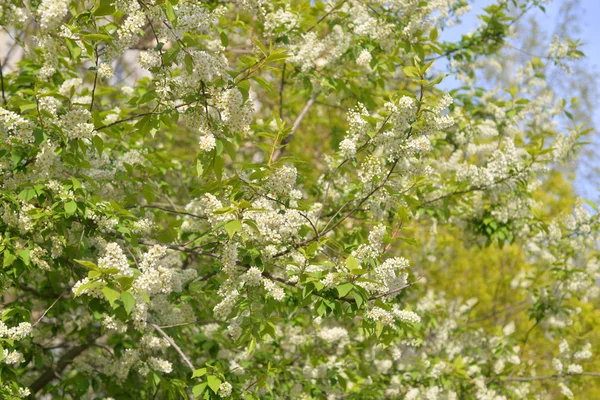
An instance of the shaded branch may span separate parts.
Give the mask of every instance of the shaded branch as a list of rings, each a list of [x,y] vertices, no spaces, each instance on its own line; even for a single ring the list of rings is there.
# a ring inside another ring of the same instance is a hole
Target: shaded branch
[[[31,398],[58,376],[67,366],[71,362],[94,343],[98,336],[90,336],[86,342],[86,343],[73,347],[63,354],[56,364],[46,369],[29,387],[32,394]]]

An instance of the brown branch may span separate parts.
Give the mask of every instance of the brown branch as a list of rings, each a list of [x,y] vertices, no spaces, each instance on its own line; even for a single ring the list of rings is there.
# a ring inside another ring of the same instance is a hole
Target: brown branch
[[[73,360],[92,345],[98,337],[94,335],[87,338],[87,341],[83,344],[73,347],[63,354],[56,364],[46,369],[29,387],[29,388],[34,395],[47,385],[54,379],[60,376],[60,374],[67,366]]]

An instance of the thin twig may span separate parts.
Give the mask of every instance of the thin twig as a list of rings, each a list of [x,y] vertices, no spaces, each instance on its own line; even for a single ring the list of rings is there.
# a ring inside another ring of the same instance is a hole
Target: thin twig
[[[199,324],[203,324],[206,323],[198,320],[195,321],[188,322],[184,323],[181,323],[169,325],[160,326],[158,327],[164,329],[168,328],[184,326]]]
[[[506,381],[532,381],[550,379],[555,379],[564,377],[568,376],[572,377],[573,376],[587,376],[600,377],[600,372],[583,372],[576,374],[556,374],[552,375],[538,376],[520,377],[512,376],[501,378],[501,380]]]
[[[272,159],[272,161],[276,161],[280,157],[283,152],[285,147],[292,139],[294,135],[300,126],[301,123],[308,113],[310,109],[315,102],[319,92],[315,92],[307,102],[303,108],[294,122],[292,129],[288,135],[281,141],[281,147],[274,152]]]
[[[382,294],[370,297],[369,300],[373,300],[388,296],[394,294],[395,294],[407,288],[412,286],[422,279],[423,277],[421,276],[414,281],[407,284],[401,287]]]
[[[40,322],[45,316],[54,306],[63,296],[63,294],[62,294],[57,298],[56,298],[52,304],[48,307],[38,319],[32,326],[32,328],[39,324]]]
[[[312,31],[315,28],[324,20],[336,10],[343,6],[347,1],[348,0],[342,0],[341,2],[336,5],[331,9],[317,21],[314,25],[310,27],[307,31],[308,32]]]
[[[96,67],[93,85],[91,95],[91,100],[90,107],[89,111],[92,112],[95,98],[95,92],[97,87],[98,75],[98,68],[99,64],[98,51],[97,44],[94,49],[96,61],[95,65]]]
[[[282,70],[282,74],[280,83],[279,96],[279,117],[281,121],[283,118],[283,97],[285,81],[286,64],[285,60],[283,63]]]
[[[193,249],[186,248],[180,245],[172,244],[149,242],[142,240],[138,240],[138,243],[146,245],[157,245],[164,246],[170,249],[188,253],[206,256],[214,258],[218,258],[217,254],[212,252],[204,251]]]
[[[7,101],[5,95],[4,78],[3,75],[3,69],[4,65],[1,63],[1,59],[0,61],[0,85],[2,97],[4,105],[8,104],[7,103]]]
[[[182,358],[186,365],[190,368],[192,372],[195,371],[195,368],[189,359],[181,349],[174,341],[171,337],[164,332],[158,325],[154,324],[149,324],[164,337],[179,354]]]
[[[207,217],[187,212],[166,208],[161,206],[149,205],[142,205],[138,207],[144,208],[148,208],[157,209],[167,212],[177,214],[184,215],[199,219],[204,219],[206,221]]]

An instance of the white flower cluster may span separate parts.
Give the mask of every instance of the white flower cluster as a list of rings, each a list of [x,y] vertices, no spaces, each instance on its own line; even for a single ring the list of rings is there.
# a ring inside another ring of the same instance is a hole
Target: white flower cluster
[[[38,14],[40,18],[40,26],[43,31],[52,31],[57,29],[61,25],[63,18],[68,14],[68,6],[71,0],[43,0],[38,9]]]
[[[138,56],[138,64],[143,68],[149,70],[153,68],[161,66],[161,58],[160,53],[153,50],[148,51],[142,51]]]
[[[217,97],[217,105],[220,111],[222,124],[229,132],[246,134],[250,132],[250,123],[252,122],[253,110],[251,103],[247,101],[245,102],[241,93],[237,88],[231,88],[219,93]]]
[[[269,279],[265,278],[263,278],[263,285],[269,296],[273,297],[275,300],[279,301],[283,301],[285,297],[285,293],[283,289],[275,284],[274,282]]]
[[[12,341],[22,340],[26,337],[31,335],[32,328],[31,323],[23,322],[16,326],[9,328],[4,322],[0,321],[0,338],[5,338]],[[24,360],[23,354],[20,352],[15,350],[11,351],[7,349],[2,349],[2,362],[9,365],[20,365]]]
[[[110,64],[103,63],[98,66],[97,73],[100,78],[104,79],[108,79],[113,77],[113,70]]]
[[[403,288],[407,283],[408,273],[399,272],[409,267],[409,261],[401,257],[396,257],[385,260],[381,265],[376,267],[374,272],[370,278],[375,282],[360,282],[359,285],[372,292],[376,292],[380,294],[388,294],[385,298],[392,298],[396,296],[400,293],[399,289]]]
[[[363,49],[359,55],[356,60],[357,65],[364,69],[371,72],[371,68],[370,64],[372,59],[372,56],[368,49]]]
[[[71,98],[73,93],[75,93],[78,89],[82,87],[83,82],[81,78],[71,78],[66,80],[61,84],[58,93],[66,97]]]
[[[158,293],[169,294],[172,290],[172,271],[158,264],[161,259],[165,256],[167,248],[163,246],[156,245],[150,248],[142,257],[140,264],[141,275],[133,282],[132,286],[137,293],[144,293],[150,296]]]
[[[228,382],[224,382],[220,384],[217,394],[222,398],[230,397],[232,393],[232,385]]]
[[[98,260],[98,268],[103,271],[117,273],[123,276],[133,276],[133,272],[130,268],[127,258],[119,244],[114,242],[111,242],[106,245],[104,256]]]
[[[348,331],[341,327],[334,327],[332,328],[325,328],[321,329],[318,333],[319,338],[326,342],[332,344],[344,340],[348,340]]]
[[[252,267],[244,274],[243,279],[246,285],[251,286],[258,286],[261,284],[262,280],[262,272],[256,267]]]
[[[218,22],[218,18],[224,12],[223,7],[219,7],[211,11],[210,9],[200,2],[192,1],[180,1],[174,9],[177,16],[177,26],[172,28],[174,29],[173,33],[178,37],[182,37],[187,33],[195,32],[201,34],[207,32],[211,26]],[[170,35],[170,30],[166,32]]]
[[[9,365],[13,365],[16,366],[20,364],[24,361],[24,357],[23,354],[17,351],[10,351],[7,349],[3,349],[3,355],[2,362]]]
[[[5,338],[16,341],[23,339],[31,334],[32,327],[30,323],[23,322],[16,326],[8,329],[8,326],[4,322],[0,321],[0,338]]]
[[[294,14],[293,14],[288,6],[287,8],[279,8],[274,12],[268,13],[265,19],[264,24],[264,28],[266,32],[269,36],[275,36],[277,32],[283,32],[287,33],[296,28],[299,24],[298,17]]]
[[[236,290],[230,290],[224,297],[221,302],[216,305],[213,309],[216,318],[223,320],[227,318],[233,309],[236,303],[237,297],[239,296],[239,292]]]
[[[118,41],[116,41],[119,49],[125,49],[130,47],[136,43],[141,35],[143,26],[147,23],[146,17],[144,13],[140,8],[140,5],[136,2],[127,2],[128,9],[127,11],[128,15],[118,29],[117,32]]]
[[[91,114],[88,110],[81,107],[70,109],[60,120],[61,124],[68,138],[73,139],[87,139],[91,137],[94,131],[94,125],[87,122],[91,119]]]
[[[200,151],[207,152],[211,151],[212,150],[216,147],[216,141],[215,136],[211,133],[206,133],[208,134],[201,135],[199,141],[199,147]]]
[[[192,50],[188,53],[191,55],[193,62],[193,69],[191,73],[185,76],[183,81],[186,86],[195,86],[200,80],[206,84],[212,82],[218,78],[222,78],[227,79],[227,72],[228,62],[224,55],[221,54],[213,55],[205,51],[197,50]],[[183,59],[186,54],[181,55],[182,60],[178,61],[183,65]]]
[[[51,270],[50,266],[47,261],[42,258],[47,256],[47,251],[40,247],[34,247],[30,252],[30,258],[32,263],[36,266],[42,269],[47,270]]]
[[[277,246],[298,236],[301,228],[307,222],[297,209],[287,208],[275,202],[262,197],[252,202],[252,208],[245,212],[245,217],[254,221],[259,231],[249,230],[245,233],[256,242],[267,245],[273,245]]]
[[[371,258],[376,258],[382,253],[383,249],[383,241],[386,230],[386,227],[383,223],[374,227],[372,231],[369,233],[368,240],[369,244],[361,244],[356,250],[352,252],[352,256],[356,258],[359,262],[359,263],[366,259]]]
[[[84,294],[96,298],[104,298],[100,285],[96,284],[97,282],[89,279],[87,276],[74,284],[72,291],[75,295],[79,294],[80,296]]]
[[[34,142],[33,131],[33,124],[15,113],[0,107],[0,137],[7,145],[22,144],[30,144]]]
[[[143,218],[134,222],[132,227],[132,231],[139,234],[148,234],[152,232],[156,227],[156,225],[151,219],[147,218]]]
[[[354,158],[356,154],[358,141],[365,138],[369,128],[369,124],[362,116],[368,117],[369,113],[363,105],[359,103],[355,109],[349,111],[347,117],[349,124],[349,128],[346,137],[340,144],[340,152],[343,158]]]
[[[300,199],[302,195],[300,191],[295,188],[297,176],[297,169],[293,166],[282,166],[274,171],[270,176],[265,185],[266,188],[276,195],[288,197],[295,199]]]
[[[162,359],[154,357],[150,357],[148,360],[149,365],[153,370],[168,374],[172,372],[172,365],[169,361]]]
[[[573,393],[565,383],[561,382],[558,385],[560,390],[563,395],[569,399],[573,399],[574,398],[574,394]]]
[[[102,325],[108,330],[117,331],[115,332],[122,333],[127,331],[127,325],[121,321],[107,314],[104,314],[102,322]]]
[[[382,46],[387,49],[391,44],[391,34],[393,33],[395,26],[385,21],[385,19],[380,19],[372,15],[367,7],[364,3],[357,1],[349,1],[339,10],[349,15],[349,22],[347,26],[351,30],[345,36],[350,38],[354,34],[370,39],[379,41]],[[402,3],[401,9],[407,7]]]
[[[419,323],[421,319],[417,314],[411,311],[405,310],[401,310],[397,304],[394,304],[391,311],[388,311],[376,306],[372,308],[367,312],[366,317],[377,322],[381,322],[385,326],[396,328],[394,324],[396,320],[406,323],[413,324]]]

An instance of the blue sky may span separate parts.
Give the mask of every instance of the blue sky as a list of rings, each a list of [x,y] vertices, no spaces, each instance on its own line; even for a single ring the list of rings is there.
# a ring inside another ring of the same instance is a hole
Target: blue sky
[[[600,72],[600,0],[579,0],[579,6],[577,14],[578,33],[571,39],[579,39],[584,45],[582,49],[587,58],[586,65],[594,71]],[[460,40],[461,35],[472,31],[480,23],[475,15],[481,14],[483,8],[493,2],[489,0],[470,0],[473,10],[461,18],[462,22],[456,26],[445,30],[441,36],[442,41],[456,41]],[[554,31],[560,11],[563,0],[556,0],[545,5],[546,13],[539,10],[532,10],[529,15],[533,16],[542,28],[550,33]],[[600,199],[597,185],[584,176],[583,171],[579,171],[574,185],[580,195],[595,200]],[[596,127],[600,127],[600,107],[595,107],[593,118]],[[448,79],[441,84],[453,87],[453,81]],[[600,150],[600,141],[596,137],[594,147]],[[600,79],[597,79],[596,86],[600,88]]]

